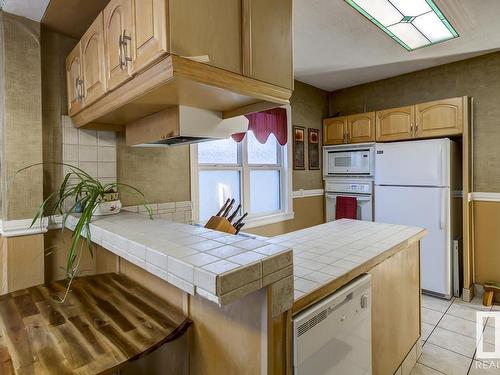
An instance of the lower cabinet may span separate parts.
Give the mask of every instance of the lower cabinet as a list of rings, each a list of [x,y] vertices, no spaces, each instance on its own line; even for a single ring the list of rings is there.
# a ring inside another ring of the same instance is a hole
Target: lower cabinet
[[[405,358],[409,350],[417,341],[421,334],[420,322],[421,318],[420,297],[420,288],[419,243],[417,242],[376,266],[370,272],[372,279],[372,374],[377,375],[394,374]]]

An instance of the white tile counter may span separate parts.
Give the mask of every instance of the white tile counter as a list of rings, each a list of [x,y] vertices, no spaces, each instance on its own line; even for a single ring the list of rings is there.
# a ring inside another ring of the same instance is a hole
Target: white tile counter
[[[419,239],[425,234],[425,230],[421,228],[362,221],[342,219],[271,238],[268,242],[287,247],[293,248],[294,297],[295,301],[328,283],[332,282],[387,251],[412,238]]]
[[[119,256],[172,284],[192,295],[197,294],[221,305],[229,303],[243,296],[292,275],[292,250],[288,247],[237,235],[231,235],[195,226],[158,219],[153,220],[135,213],[123,212],[117,215],[105,216],[94,219],[90,227],[92,241]],[[69,217],[66,226],[73,230],[78,217]]]

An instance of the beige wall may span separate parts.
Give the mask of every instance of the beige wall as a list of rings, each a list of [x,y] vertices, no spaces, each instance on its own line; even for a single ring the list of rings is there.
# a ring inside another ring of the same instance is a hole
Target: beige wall
[[[160,203],[178,201],[190,201],[190,178],[189,145],[180,146],[149,148],[129,147],[125,145],[125,138],[122,132],[117,139],[117,176],[118,182],[132,185],[144,193],[150,203]],[[142,203],[139,198],[123,191],[121,199],[125,205],[136,205]]]
[[[469,96],[474,98],[474,128],[474,163],[476,167],[474,171],[474,191],[500,191],[500,147],[500,127],[498,123],[500,119],[500,51],[478,57],[370,83],[336,91],[331,93],[330,108],[330,115],[338,113],[345,114],[389,108],[437,99],[460,96]]]
[[[43,161],[61,163],[62,161],[62,127],[61,116],[67,114],[66,84],[65,67],[65,59],[68,54],[76,44],[77,40],[65,36],[54,32],[42,26],[41,33],[41,58],[42,80],[42,125],[43,147]],[[62,180],[62,166],[53,164],[48,164],[44,166],[44,197],[57,190]]]
[[[324,200],[323,196],[312,196],[314,197],[295,198],[293,201],[294,219],[254,228],[244,229],[245,232],[251,233],[267,237],[271,237],[285,233],[324,223]]]
[[[23,219],[31,217],[42,200],[43,190],[43,175],[41,167],[29,170],[19,175],[15,176],[17,170],[31,164],[42,162],[42,119],[40,41],[40,24],[27,19],[4,13],[0,26],[3,30],[3,48],[4,70],[0,73],[3,77],[4,91],[4,101],[1,110],[3,117],[2,142],[2,219]]]
[[[500,202],[476,201],[473,203],[474,221],[474,282],[478,283],[482,283],[486,281],[493,281],[500,282]]]
[[[322,120],[328,116],[328,92],[298,81],[295,81],[295,88],[291,98],[292,120],[292,125],[300,126],[308,128],[322,129]],[[322,174],[321,170],[310,170],[306,169],[293,171],[293,190],[306,189],[319,189],[323,188]],[[305,164],[308,165],[307,150],[306,155]]]

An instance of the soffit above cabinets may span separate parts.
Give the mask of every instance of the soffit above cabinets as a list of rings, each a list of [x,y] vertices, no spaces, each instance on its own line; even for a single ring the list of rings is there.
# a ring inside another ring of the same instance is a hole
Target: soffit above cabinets
[[[57,32],[74,38],[79,39],[89,27],[97,16],[106,6],[110,0],[51,0],[41,21],[43,25],[52,30]],[[20,1],[18,0],[8,0],[11,1]]]

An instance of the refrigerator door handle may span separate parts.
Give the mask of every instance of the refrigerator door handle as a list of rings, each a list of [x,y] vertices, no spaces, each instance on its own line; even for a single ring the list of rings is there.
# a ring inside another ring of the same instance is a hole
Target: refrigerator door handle
[[[445,160],[444,153],[444,147],[442,144],[440,147],[440,172],[441,186],[444,186],[448,185],[446,181],[446,176],[444,175],[446,170]]]
[[[441,208],[440,217],[440,228],[441,230],[445,228],[446,214],[446,189],[441,189],[441,205],[440,210]]]

